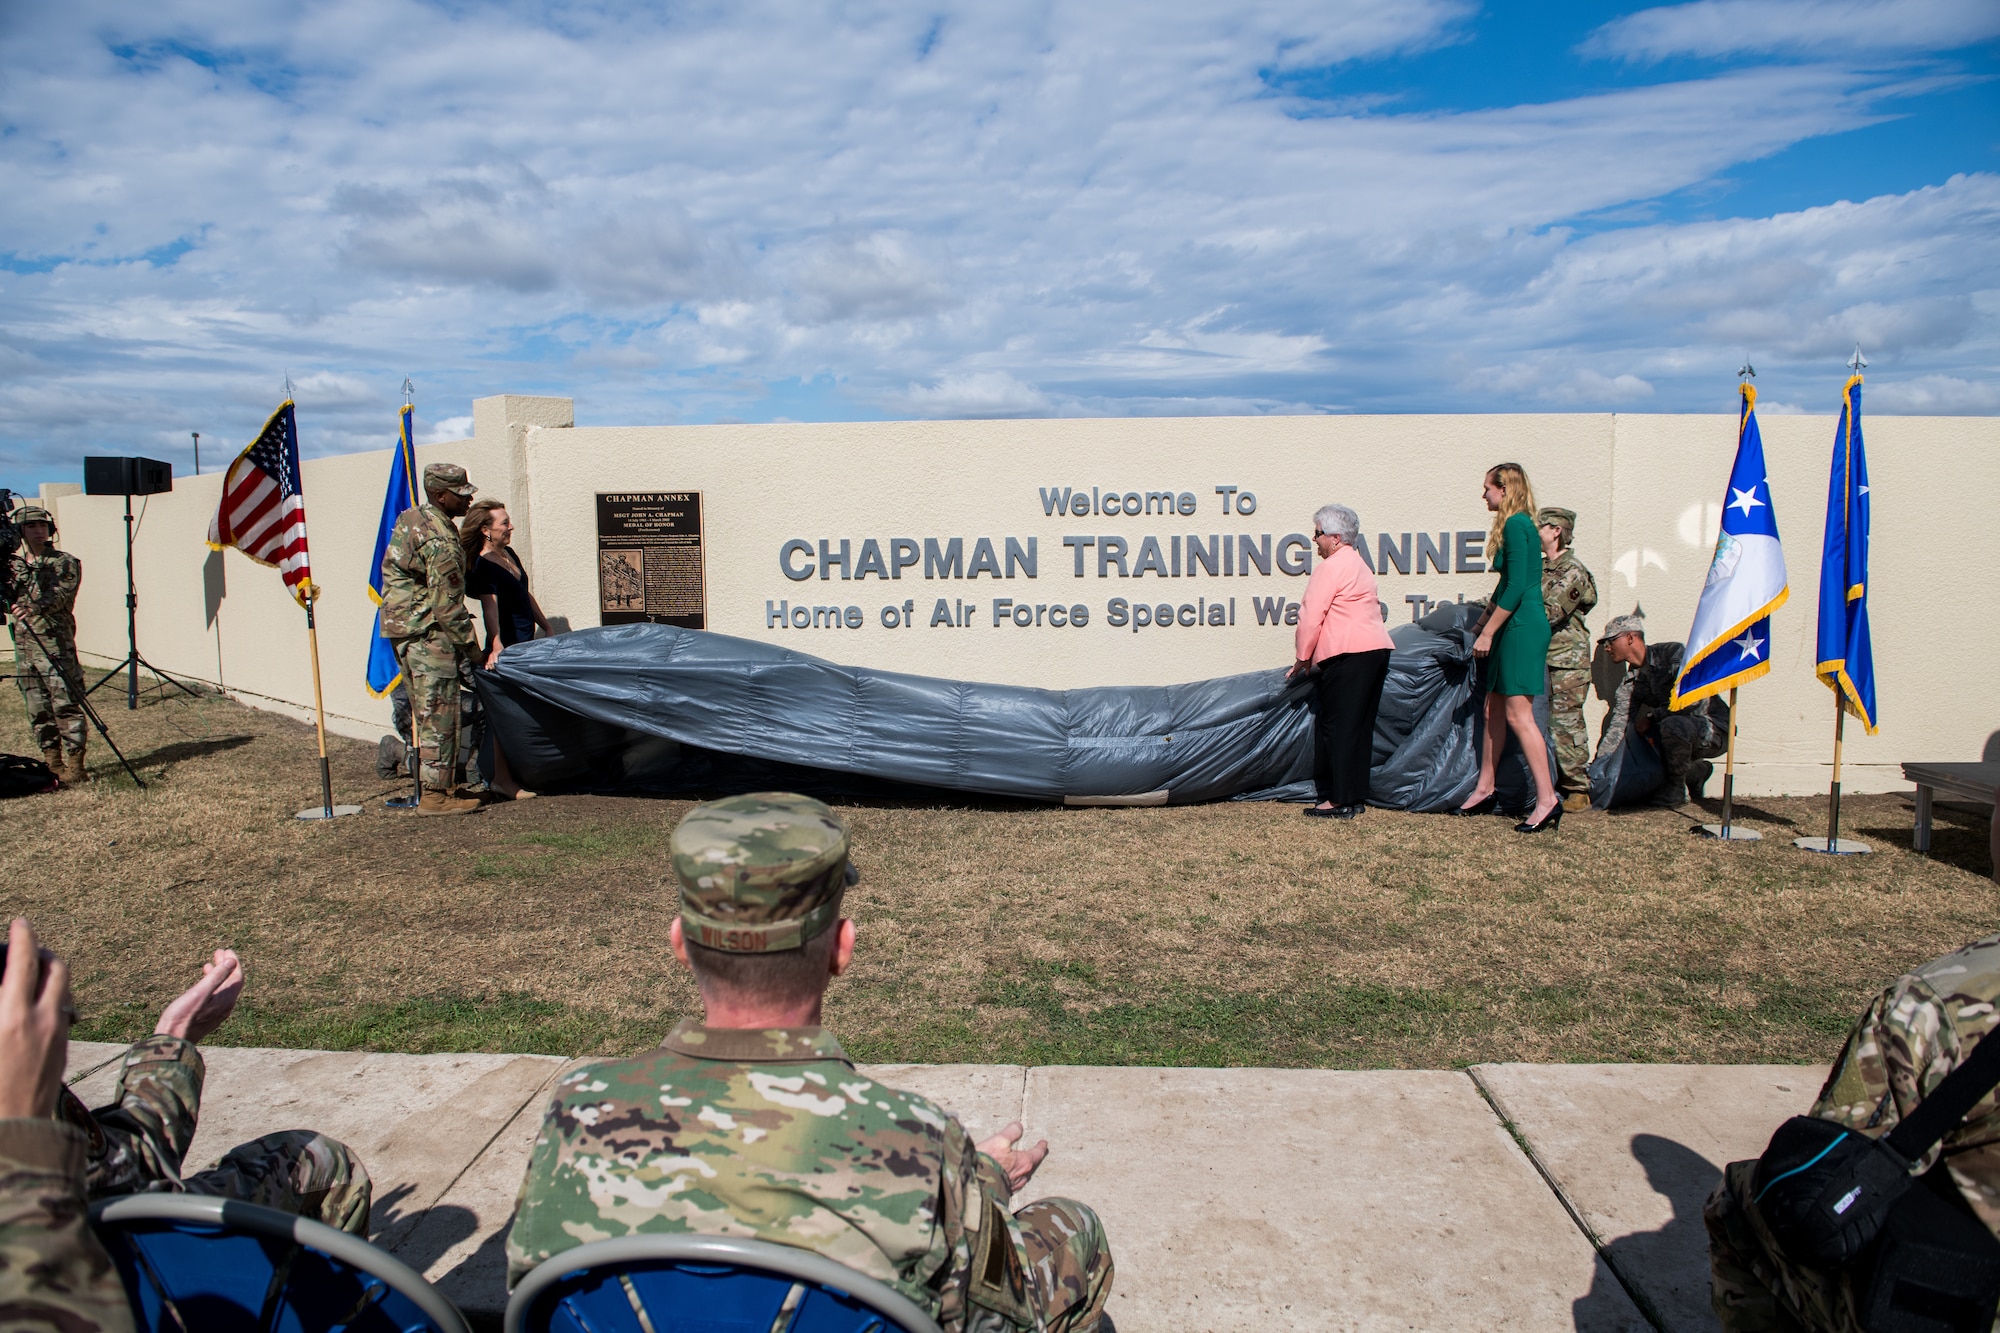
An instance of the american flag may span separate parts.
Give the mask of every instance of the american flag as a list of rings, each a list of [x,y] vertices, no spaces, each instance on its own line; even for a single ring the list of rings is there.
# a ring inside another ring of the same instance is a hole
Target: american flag
[[[275,566],[294,597],[305,605],[302,589],[311,590],[304,507],[300,486],[298,441],[293,402],[288,399],[269,419],[257,439],[232,462],[225,475],[219,508],[211,525],[208,543],[212,548],[234,547],[261,564]]]

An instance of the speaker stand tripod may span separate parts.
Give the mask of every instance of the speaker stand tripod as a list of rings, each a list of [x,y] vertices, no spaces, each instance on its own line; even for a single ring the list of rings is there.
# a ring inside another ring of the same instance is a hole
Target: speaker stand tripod
[[[136,641],[136,588],[134,570],[134,519],[131,503],[131,493],[126,493],[124,517],[127,579],[128,653],[124,660],[85,691],[85,697],[122,672],[127,674],[127,709],[136,711],[138,704],[138,674],[141,666],[158,679],[193,698],[199,697],[193,690],[146,661],[138,652]]]

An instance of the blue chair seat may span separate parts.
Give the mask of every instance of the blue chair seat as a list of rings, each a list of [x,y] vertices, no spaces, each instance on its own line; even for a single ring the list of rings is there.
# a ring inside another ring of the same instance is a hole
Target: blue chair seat
[[[590,1243],[560,1253],[531,1271],[515,1290],[505,1313],[504,1333],[942,1333],[933,1318],[896,1289],[812,1251],[744,1238],[697,1235],[642,1235]]]
[[[450,1333],[468,1333],[461,1314],[417,1273],[365,1240],[332,1227],[271,1208],[210,1197],[161,1193],[124,1196],[91,1205],[92,1225],[116,1263],[142,1333]]]

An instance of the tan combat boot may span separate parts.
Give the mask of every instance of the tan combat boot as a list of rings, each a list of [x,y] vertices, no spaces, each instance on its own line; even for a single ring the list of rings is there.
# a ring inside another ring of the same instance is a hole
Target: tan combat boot
[[[479,808],[479,801],[473,798],[453,796],[444,791],[426,787],[414,812],[419,815],[455,815],[468,813]]]
[[[66,780],[69,775],[60,745],[44,747],[41,752],[44,763],[51,769],[57,778]]]
[[[60,773],[66,783],[79,786],[83,785],[90,780],[85,761],[85,751],[80,748],[67,756],[67,766]]]

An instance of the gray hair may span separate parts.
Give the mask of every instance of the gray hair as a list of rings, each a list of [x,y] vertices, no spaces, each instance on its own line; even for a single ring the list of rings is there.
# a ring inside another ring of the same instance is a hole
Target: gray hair
[[[1359,522],[1357,513],[1351,508],[1338,504],[1327,504],[1314,513],[1314,525],[1319,532],[1340,537],[1344,544],[1351,548],[1359,546]]]

